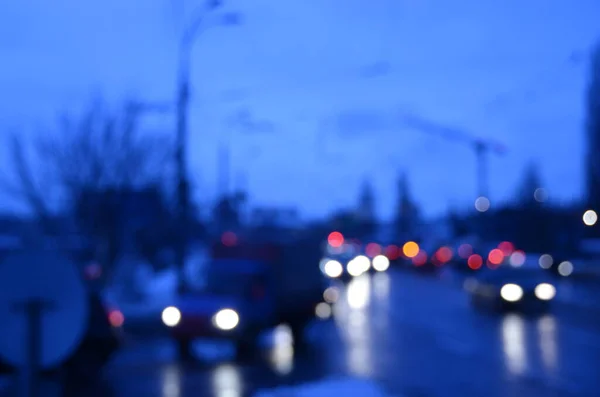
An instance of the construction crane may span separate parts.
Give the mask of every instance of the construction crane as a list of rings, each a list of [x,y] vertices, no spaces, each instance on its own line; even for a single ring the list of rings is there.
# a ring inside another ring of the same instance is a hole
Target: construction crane
[[[478,197],[489,197],[488,153],[493,153],[499,155],[505,154],[507,150],[505,146],[498,142],[488,139],[481,138],[473,136],[461,129],[452,127],[445,125],[436,123],[412,113],[401,113],[401,124],[409,128],[421,131],[430,134],[438,136],[451,141],[461,142],[471,146],[475,153],[477,164],[476,177],[478,193]]]

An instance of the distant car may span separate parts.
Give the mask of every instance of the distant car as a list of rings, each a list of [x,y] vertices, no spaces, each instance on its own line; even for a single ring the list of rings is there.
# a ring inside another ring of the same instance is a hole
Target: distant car
[[[66,376],[70,378],[85,382],[97,376],[108,362],[121,345],[120,328],[123,323],[123,315],[117,310],[108,308],[97,293],[91,293],[89,297],[90,301],[89,306],[90,311],[89,316],[89,322],[87,331],[82,342],[75,352],[66,360],[60,368],[54,368],[47,371],[49,373],[57,371],[64,371]],[[0,374],[5,373],[11,373],[15,370],[9,364],[3,363],[0,359]]]
[[[465,281],[465,289],[469,295],[472,305],[477,308],[495,311],[543,311],[548,309],[556,294],[556,289],[549,274],[542,270],[522,269],[507,267],[502,267],[495,270],[484,270],[475,277],[469,278]]]

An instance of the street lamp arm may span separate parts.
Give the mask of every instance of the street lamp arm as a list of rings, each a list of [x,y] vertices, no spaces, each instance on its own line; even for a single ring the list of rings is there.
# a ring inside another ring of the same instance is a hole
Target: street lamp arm
[[[183,33],[180,44],[181,48],[185,51],[190,49],[198,35],[204,21],[204,17],[205,13],[203,12],[197,15],[192,20]]]
[[[194,41],[197,37],[204,21],[205,16],[212,11],[218,9],[221,5],[221,0],[208,0],[204,7],[199,7],[185,29],[182,36],[181,47],[189,49],[193,44]]]

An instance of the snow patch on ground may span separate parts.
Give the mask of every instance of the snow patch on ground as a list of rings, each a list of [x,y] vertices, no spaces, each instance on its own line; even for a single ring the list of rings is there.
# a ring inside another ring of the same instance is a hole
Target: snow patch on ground
[[[391,397],[391,395],[385,392],[379,385],[372,381],[353,378],[345,379],[331,379],[289,387],[284,387],[259,391],[252,397],[328,397],[336,395],[346,397]]]
[[[174,267],[158,272],[153,272],[148,264],[141,262],[133,264],[133,274],[128,277],[118,278],[111,287],[106,289],[104,293],[105,301],[117,308],[124,314],[126,318],[154,316],[161,312],[164,307],[172,304],[176,296],[177,284],[177,273]],[[199,249],[191,254],[186,262],[185,273],[188,282],[194,286],[201,286],[203,281],[203,268],[208,258],[205,249]]]

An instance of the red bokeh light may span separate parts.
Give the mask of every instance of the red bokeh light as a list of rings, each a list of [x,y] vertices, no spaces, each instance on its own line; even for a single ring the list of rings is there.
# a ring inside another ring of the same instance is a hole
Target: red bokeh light
[[[502,252],[504,256],[509,256],[513,253],[515,249],[514,244],[510,243],[512,242],[505,241],[503,242],[502,242],[498,245],[498,249]]]
[[[436,259],[442,264],[449,262],[452,258],[453,254],[452,250],[448,247],[441,247],[436,253]]]
[[[396,260],[400,257],[401,251],[399,247],[395,245],[391,245],[387,247],[386,246],[385,255],[391,260]]]
[[[376,256],[381,254],[382,250],[381,246],[379,244],[373,243],[369,243],[366,247],[365,252],[367,256],[372,258]]]
[[[234,246],[236,245],[238,240],[236,234],[230,231],[229,231],[222,233],[221,240],[222,244],[229,247]]]
[[[415,266],[420,266],[424,265],[427,261],[428,257],[427,253],[423,250],[420,250],[416,256],[412,258],[412,261]]]
[[[114,327],[121,327],[124,323],[124,315],[118,310],[114,310],[110,312],[108,317],[109,319],[110,324]]]
[[[498,249],[495,249],[491,250],[488,256],[488,261],[493,265],[497,266],[501,264],[504,260],[505,255],[504,254],[502,250]]]
[[[339,232],[335,231],[330,233],[328,237],[328,241],[329,245],[335,248],[338,248],[342,246],[344,242],[344,238],[342,234]]]
[[[472,254],[474,255],[469,256],[467,263],[469,268],[473,269],[471,270],[476,270],[480,269],[483,264],[483,260],[481,256],[476,254]]]

